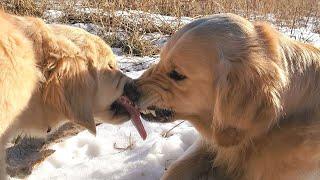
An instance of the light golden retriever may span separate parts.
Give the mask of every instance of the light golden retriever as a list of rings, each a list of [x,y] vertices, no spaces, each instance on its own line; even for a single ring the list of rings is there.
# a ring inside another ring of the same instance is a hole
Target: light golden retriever
[[[209,179],[222,179],[219,175],[228,179],[255,180],[293,180],[320,179],[320,54],[320,50],[310,45],[293,40],[278,32],[266,23],[252,23],[241,17],[233,14],[219,14],[197,20],[187,25],[177,32],[173,36],[162,50],[159,63],[144,73],[136,82],[141,98],[136,102],[140,107],[144,119],[157,122],[169,122],[179,119],[185,119],[192,123],[201,135],[201,139],[194,144],[183,157],[171,165],[163,178],[172,180],[183,179],[196,179],[212,166],[214,171]]]
[[[51,129],[68,120],[83,126],[94,134],[96,130],[94,118],[98,118],[106,122],[117,124],[129,120],[129,114],[113,106],[114,102],[123,92],[123,87],[130,79],[124,75],[118,70],[115,58],[110,47],[99,38],[81,29],[60,25],[48,25],[38,18],[13,16],[0,11],[0,95],[0,180],[6,179],[4,156],[4,145],[10,137],[18,132],[23,132],[35,135],[46,134]]]

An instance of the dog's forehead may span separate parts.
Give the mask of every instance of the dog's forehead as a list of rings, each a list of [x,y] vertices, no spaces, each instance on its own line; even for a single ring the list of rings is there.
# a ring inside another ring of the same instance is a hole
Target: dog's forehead
[[[193,69],[198,67],[201,68],[205,68],[214,64],[218,58],[218,54],[216,49],[213,44],[209,46],[210,45],[203,45],[195,43],[190,43],[186,44],[184,43],[180,45],[178,44],[177,44],[168,51],[163,51],[160,56],[160,64],[167,66],[179,67],[184,68],[188,68],[192,67]]]

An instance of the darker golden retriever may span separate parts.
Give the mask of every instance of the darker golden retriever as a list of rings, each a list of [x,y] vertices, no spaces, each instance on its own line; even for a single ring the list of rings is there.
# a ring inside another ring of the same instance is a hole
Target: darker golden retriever
[[[177,32],[173,36],[162,50],[159,63],[145,72],[136,82],[137,88],[141,96],[137,102],[146,120],[158,122],[169,122],[179,119],[185,119],[192,123],[201,135],[201,139],[194,144],[187,154],[171,165],[163,178],[172,180],[197,178],[211,165],[214,170],[212,179],[220,179],[219,174],[230,179],[253,180],[277,180],[320,179],[320,114],[319,110],[320,98],[320,50],[310,45],[293,40],[278,32],[266,23],[252,23],[242,17],[232,14],[219,14],[197,20],[187,25]]]
[[[4,156],[4,146],[9,137],[21,131],[30,134],[46,134],[47,130],[56,127],[67,119],[83,126],[93,133],[96,131],[94,118],[98,118],[106,122],[117,124],[129,120],[128,114],[113,106],[114,102],[123,92],[123,87],[130,79],[124,75],[118,70],[115,59],[110,47],[99,38],[81,29],[62,25],[48,25],[38,18],[14,16],[0,11],[0,95],[0,180],[6,179]]]

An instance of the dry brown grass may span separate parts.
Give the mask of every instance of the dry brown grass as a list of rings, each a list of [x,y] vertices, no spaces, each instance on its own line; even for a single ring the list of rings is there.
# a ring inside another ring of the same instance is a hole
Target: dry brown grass
[[[4,0],[0,1],[0,6],[4,9],[14,14],[22,15],[37,16],[42,16],[46,8],[47,0],[41,1],[38,2],[40,3],[36,3],[36,1],[32,0]]]
[[[155,44],[149,39],[142,38],[149,33],[158,33],[162,35],[171,35],[184,24],[179,22],[179,18],[185,16],[195,18],[217,13],[229,12],[238,14],[254,20],[259,20],[270,21],[279,27],[287,27],[291,29],[302,27],[307,27],[309,23],[314,23],[313,31],[319,33],[320,29],[320,17],[319,12],[320,8],[320,4],[319,0],[224,0],[94,0],[96,1],[87,0],[1,0],[0,6],[8,11],[16,14],[37,16],[46,19],[50,22],[74,24],[79,23],[90,23],[100,26],[99,30],[95,33],[105,39],[107,43],[114,47],[121,47],[126,53],[141,56],[158,54],[159,50],[159,46]],[[155,24],[153,19],[148,16],[140,15],[132,17],[119,16],[119,11],[129,12],[127,11],[134,10],[178,17],[176,24],[167,23]],[[46,16],[46,10],[58,10],[64,13],[64,15],[55,19]],[[87,11],[90,7],[90,12]]]

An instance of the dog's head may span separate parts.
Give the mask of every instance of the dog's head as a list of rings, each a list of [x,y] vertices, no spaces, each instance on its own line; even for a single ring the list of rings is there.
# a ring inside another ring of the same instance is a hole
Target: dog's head
[[[281,109],[281,92],[287,81],[285,77],[279,55],[278,33],[266,24],[253,24],[238,16],[230,14],[220,14],[197,20],[185,26],[174,35],[162,50],[159,63],[148,70],[136,81],[137,90],[142,97],[137,101],[141,109],[143,118],[150,121],[161,122],[169,122],[178,119],[185,119],[190,121],[199,131],[204,136],[215,141],[218,145],[227,146],[236,145],[245,139],[251,139],[264,133],[276,123]]]
[[[117,106],[114,102],[122,95],[124,85],[131,80],[118,69],[115,57],[110,47],[104,43],[101,39],[82,30],[65,26],[54,25],[50,27],[56,32],[55,38],[43,46],[45,59],[43,66],[43,72],[46,78],[43,89],[43,97],[45,103],[65,116],[65,118],[83,126],[93,133],[96,131],[95,119],[114,124],[118,124],[129,120],[129,114],[122,108]]]

